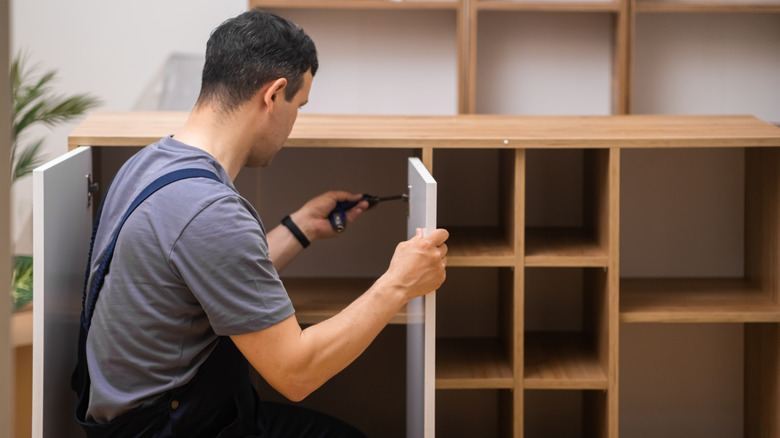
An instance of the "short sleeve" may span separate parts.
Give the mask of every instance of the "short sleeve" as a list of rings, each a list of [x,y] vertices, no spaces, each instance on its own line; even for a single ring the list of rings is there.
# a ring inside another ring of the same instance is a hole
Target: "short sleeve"
[[[203,308],[216,334],[221,335],[234,335],[254,332],[271,326],[291,316],[295,311],[269,256],[267,241],[262,225],[238,196],[225,196],[208,205],[196,215],[184,229],[173,245],[169,259],[171,267],[187,285]]]

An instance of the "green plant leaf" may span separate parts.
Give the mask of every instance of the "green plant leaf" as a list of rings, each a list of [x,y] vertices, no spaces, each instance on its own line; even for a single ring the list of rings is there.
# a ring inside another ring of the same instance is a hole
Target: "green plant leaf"
[[[13,164],[13,179],[15,180],[31,173],[38,166],[43,163],[43,159],[39,155],[40,148],[44,140],[40,139],[37,143],[24,149]]]
[[[31,302],[33,298],[33,258],[30,256],[20,256],[18,255],[13,257],[13,287],[12,291],[14,311],[18,310],[22,307]]]
[[[37,66],[28,69],[27,65],[29,61],[28,56],[21,50],[12,64],[10,73],[12,88],[12,140],[10,153],[13,169],[12,173],[14,181],[19,178],[28,174],[43,161],[40,156],[42,140],[26,146],[19,143],[23,133],[32,126],[40,124],[50,127],[73,120],[101,104],[100,100],[85,93],[69,95],[53,94],[52,89],[52,84],[56,76],[56,70],[50,70],[35,78]]]

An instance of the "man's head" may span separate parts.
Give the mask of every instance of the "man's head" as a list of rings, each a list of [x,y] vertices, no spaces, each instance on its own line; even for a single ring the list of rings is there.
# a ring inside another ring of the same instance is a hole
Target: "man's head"
[[[305,73],[310,70],[312,75],[316,73],[318,66],[316,49],[312,40],[303,30],[293,23],[268,12],[254,9],[227,20],[213,31],[207,44],[205,65],[203,70],[201,91],[196,105],[213,104],[223,112],[231,112],[252,98],[265,84],[280,78],[286,78],[287,82],[284,92],[285,99],[289,101],[294,97],[303,84]]]

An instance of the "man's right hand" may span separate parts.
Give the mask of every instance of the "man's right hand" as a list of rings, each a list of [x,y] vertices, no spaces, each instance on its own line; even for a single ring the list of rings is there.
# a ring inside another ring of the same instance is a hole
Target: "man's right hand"
[[[414,237],[409,240],[398,244],[387,271],[383,276],[386,283],[397,287],[404,293],[406,301],[431,292],[439,288],[446,278],[446,257],[448,250],[446,242],[450,234],[444,229],[437,229],[427,236],[423,236],[423,230],[418,228]]]

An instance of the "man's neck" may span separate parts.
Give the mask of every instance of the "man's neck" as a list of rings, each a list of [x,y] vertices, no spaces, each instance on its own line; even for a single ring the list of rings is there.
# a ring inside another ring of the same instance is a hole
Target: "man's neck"
[[[174,134],[175,139],[189,145],[203,150],[213,156],[227,172],[231,179],[235,179],[241,169],[246,163],[250,145],[248,139],[241,137],[246,130],[240,125],[244,124],[240,115],[234,114],[225,116],[218,113],[211,107],[196,107],[191,113],[185,125]]]

